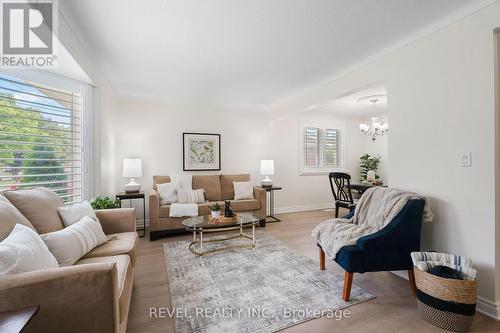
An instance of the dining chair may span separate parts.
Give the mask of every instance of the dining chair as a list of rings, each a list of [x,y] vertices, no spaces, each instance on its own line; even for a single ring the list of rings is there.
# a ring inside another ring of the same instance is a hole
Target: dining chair
[[[335,217],[338,218],[339,212],[339,208],[342,207],[347,209],[350,211],[354,210],[355,206],[350,186],[350,181],[351,177],[348,173],[334,172],[329,172],[329,180],[332,193],[334,197],[335,203]]]

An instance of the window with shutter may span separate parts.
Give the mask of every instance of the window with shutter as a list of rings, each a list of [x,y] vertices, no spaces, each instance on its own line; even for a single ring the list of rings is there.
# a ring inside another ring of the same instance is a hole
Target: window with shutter
[[[342,139],[342,131],[339,126],[331,126],[306,124],[302,124],[301,147],[301,161],[300,170],[301,174],[314,173],[325,173],[331,171],[331,169],[342,167],[344,163],[344,149]]]
[[[66,203],[82,201],[83,174],[82,103],[82,95],[77,92],[61,90],[56,88],[27,81],[5,75],[0,75],[0,190],[24,188],[42,186],[50,188],[60,195]]]

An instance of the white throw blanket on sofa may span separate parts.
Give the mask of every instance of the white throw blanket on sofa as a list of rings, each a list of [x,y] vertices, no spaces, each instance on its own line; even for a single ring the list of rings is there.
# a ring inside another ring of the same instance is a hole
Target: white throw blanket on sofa
[[[193,204],[195,203],[189,204],[173,203],[170,205],[169,216],[170,217],[193,217],[198,216],[198,204]]]
[[[360,237],[374,233],[380,230],[388,224],[401,210],[410,198],[422,198],[414,193],[390,188],[374,187],[367,190],[360,199],[355,209],[354,216],[350,219],[339,218],[327,220],[322,222],[313,229],[311,235],[321,246],[328,257],[335,260],[337,253],[343,246],[354,245]],[[423,221],[432,221],[432,214],[427,198],[426,203],[424,209]]]

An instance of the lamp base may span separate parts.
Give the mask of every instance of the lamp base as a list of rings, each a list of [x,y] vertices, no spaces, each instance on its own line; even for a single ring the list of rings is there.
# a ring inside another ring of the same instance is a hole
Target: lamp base
[[[136,193],[140,191],[141,187],[141,185],[137,183],[136,183],[134,178],[131,178],[129,183],[125,185],[124,184],[124,189],[125,193]]]
[[[270,176],[266,176],[265,178],[261,180],[261,186],[264,187],[271,187],[273,184],[272,180],[268,177]]]

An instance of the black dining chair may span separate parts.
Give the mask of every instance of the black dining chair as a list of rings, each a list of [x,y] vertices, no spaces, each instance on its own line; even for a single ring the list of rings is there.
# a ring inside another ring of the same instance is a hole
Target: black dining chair
[[[329,175],[329,179],[330,185],[335,202],[335,216],[337,219],[339,212],[339,208],[342,207],[350,210],[351,212],[355,207],[354,200],[352,194],[350,186],[350,181],[351,177],[348,173],[334,172],[330,172]]]

